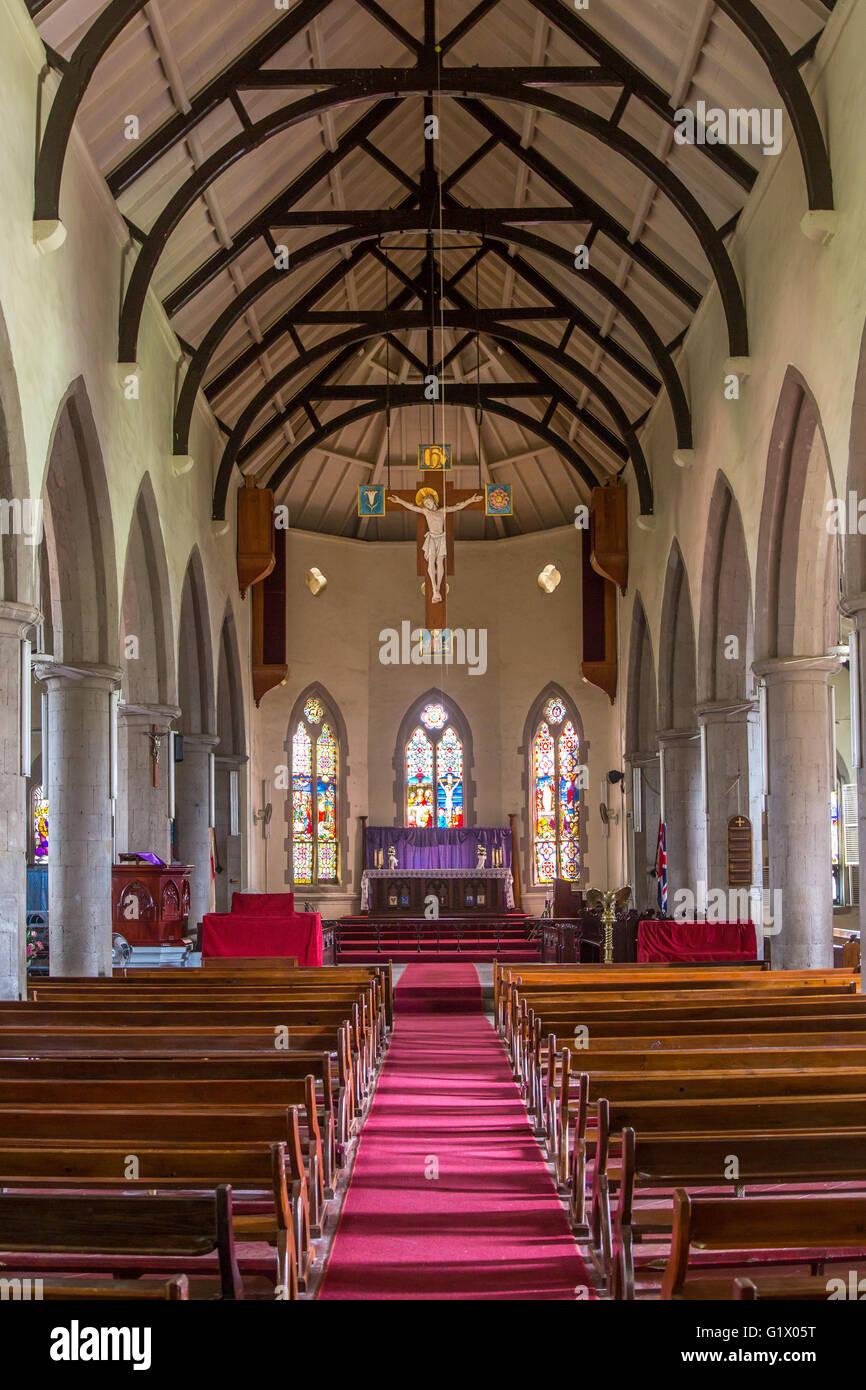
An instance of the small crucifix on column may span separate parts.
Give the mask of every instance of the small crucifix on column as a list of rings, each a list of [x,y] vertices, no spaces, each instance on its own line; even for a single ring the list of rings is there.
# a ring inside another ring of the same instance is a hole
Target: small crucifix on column
[[[152,772],[152,784],[154,788],[158,788],[159,784],[158,775],[158,768],[160,753],[162,736],[159,732],[158,726],[154,724],[146,735],[150,742],[151,748]]]
[[[446,607],[446,575],[454,573],[453,513],[467,509],[478,510],[484,506],[484,494],[455,488],[449,484],[442,469],[425,470],[422,475],[422,486],[416,491],[400,491],[388,493],[389,500],[417,514],[417,574],[425,577],[426,627],[430,632],[447,628]],[[426,453],[445,452],[432,446]]]

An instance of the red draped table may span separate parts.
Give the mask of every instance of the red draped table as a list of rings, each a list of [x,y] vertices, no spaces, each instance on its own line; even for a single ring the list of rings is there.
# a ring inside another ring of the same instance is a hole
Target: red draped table
[[[720,922],[682,922],[662,920],[646,920],[639,923],[637,939],[637,959],[639,963],[681,961],[698,963],[719,961],[756,960],[757,946],[754,923]]]
[[[261,915],[250,917],[235,912],[224,914],[206,914],[203,919],[202,936],[202,957],[276,957],[280,956],[297,957],[299,967],[323,965],[322,923],[320,914],[305,913],[284,917]]]

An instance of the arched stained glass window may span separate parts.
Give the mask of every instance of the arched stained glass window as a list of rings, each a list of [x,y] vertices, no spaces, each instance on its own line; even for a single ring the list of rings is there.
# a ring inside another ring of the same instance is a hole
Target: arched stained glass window
[[[407,775],[407,826],[426,828],[434,825],[433,812],[433,745],[422,728],[418,726],[412,734],[406,749]]]
[[[293,883],[301,885],[335,883],[339,880],[339,827],[338,804],[339,772],[339,746],[334,726],[321,701],[314,697],[307,700],[292,735],[292,761],[291,780],[292,796],[291,841]]]
[[[405,749],[406,784],[407,788],[406,822],[408,826],[422,828],[449,828],[462,826],[464,822],[464,752],[462,742],[443,704],[430,703],[419,714],[420,723],[411,734]]]
[[[556,877],[577,883],[580,877],[580,847],[579,842],[581,774],[579,734],[562,698],[554,697],[546,703],[532,741],[534,874],[537,884],[551,883]]]
[[[32,798],[33,828],[33,855],[34,863],[46,863],[48,859],[48,801],[44,795],[42,786],[38,785],[33,789]]]

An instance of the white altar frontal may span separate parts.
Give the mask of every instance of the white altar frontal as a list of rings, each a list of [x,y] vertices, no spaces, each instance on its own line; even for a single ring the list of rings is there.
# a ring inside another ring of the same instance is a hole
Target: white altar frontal
[[[432,892],[440,899],[440,911],[456,913],[514,911],[513,877],[510,868],[441,868],[403,869],[397,868],[364,869],[361,881],[361,908],[363,912],[411,913],[418,912],[423,915],[426,897]]]

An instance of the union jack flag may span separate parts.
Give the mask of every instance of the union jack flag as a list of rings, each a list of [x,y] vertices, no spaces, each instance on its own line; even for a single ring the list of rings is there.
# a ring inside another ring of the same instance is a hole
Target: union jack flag
[[[666,832],[665,822],[660,821],[657,851],[657,896],[659,909],[663,914],[667,915],[668,899]]]

